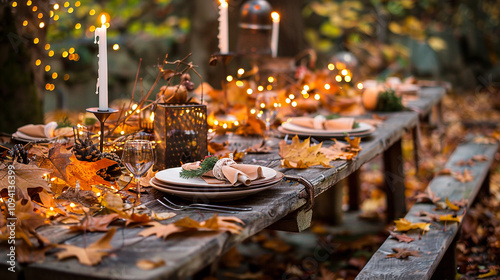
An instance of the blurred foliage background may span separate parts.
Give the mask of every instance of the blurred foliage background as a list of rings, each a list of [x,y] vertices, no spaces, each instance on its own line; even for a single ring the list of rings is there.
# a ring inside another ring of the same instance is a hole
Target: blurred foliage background
[[[94,30],[101,25],[100,16],[104,13],[110,22],[108,30],[109,82],[110,99],[130,98],[140,59],[142,59],[140,76],[143,90],[148,90],[157,72],[156,66],[168,52],[169,60],[179,59],[192,52],[191,59],[205,80],[220,88],[221,68],[207,66],[211,54],[217,52],[218,1],[214,0],[67,0],[16,0],[0,4],[5,12],[13,13],[16,23],[19,41],[3,39],[2,44],[25,44],[31,52],[31,63],[38,92],[45,112],[57,109],[81,110],[96,105],[95,86],[97,75],[97,46],[94,42]],[[438,1],[434,0],[292,0],[286,1],[268,0],[282,15],[280,34],[280,53],[288,55],[297,48],[312,48],[318,55],[316,67],[324,67],[337,52],[348,51],[358,58],[363,79],[382,78],[394,75],[402,77],[413,75],[417,77],[450,81],[456,89],[475,90],[494,85],[500,75],[500,68],[498,64],[500,30],[498,1],[492,0]],[[243,0],[230,0],[230,48],[234,49],[238,32],[239,13]],[[304,37],[291,47],[286,36]]]

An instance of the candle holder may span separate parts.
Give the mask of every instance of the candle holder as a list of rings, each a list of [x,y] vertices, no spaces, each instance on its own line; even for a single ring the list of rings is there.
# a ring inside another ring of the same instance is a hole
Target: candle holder
[[[228,106],[227,101],[228,100],[227,95],[227,87],[226,82],[227,72],[227,66],[232,59],[235,55],[235,54],[230,52],[225,54],[218,53],[212,54],[210,60],[209,65],[212,66],[216,66],[219,61],[223,62],[222,63],[223,69],[223,76],[224,76],[222,84],[223,89],[224,93],[224,107],[227,111]]]
[[[99,121],[100,123],[100,129],[101,133],[100,138],[100,151],[103,152],[104,136],[104,124],[105,122],[111,114],[118,112],[118,110],[117,109],[109,108],[106,110],[99,110],[98,107],[93,107],[91,108],[87,108],[86,111],[94,114]]]

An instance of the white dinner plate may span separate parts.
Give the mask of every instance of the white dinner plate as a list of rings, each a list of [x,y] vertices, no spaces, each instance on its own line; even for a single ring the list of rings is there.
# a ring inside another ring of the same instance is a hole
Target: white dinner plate
[[[363,132],[371,130],[374,127],[371,125],[363,122],[359,122],[359,127],[351,129],[352,130],[344,130],[340,129],[333,130],[317,129],[309,128],[298,125],[293,124],[289,122],[285,122],[280,126],[289,131],[293,131],[303,133],[329,134],[338,134],[349,133],[347,134],[354,133]]]
[[[259,188],[245,189],[240,189],[232,191],[213,192],[193,191],[183,191],[166,188],[155,184],[151,183],[152,187],[159,191],[173,195],[185,199],[195,201],[207,201],[205,200],[214,201],[229,201],[241,199],[250,195],[252,195],[280,184],[280,180],[278,182],[270,184],[264,186]]]
[[[187,179],[180,177],[180,172],[182,169],[182,167],[174,167],[176,168],[171,168],[160,171],[156,173],[155,178],[165,183],[170,184],[183,186],[204,187],[210,187],[215,185],[215,184],[210,184],[206,183],[203,179],[199,177],[191,178]],[[277,172],[273,169],[266,167],[261,166],[264,177],[260,180],[265,180],[274,178],[276,176]],[[230,183],[228,182],[226,183],[216,184],[216,186],[219,187],[230,187],[234,186]],[[238,182],[234,187],[242,184]]]
[[[343,138],[348,135],[348,136],[355,137],[361,137],[361,138],[369,136],[375,131],[375,127],[371,126],[373,128],[367,131],[351,133],[333,133],[321,132],[317,133],[309,132],[302,132],[294,131],[286,129],[282,126],[279,126],[277,129],[280,133],[285,134],[293,135],[297,135],[301,137],[307,137],[311,136],[316,137],[342,138]]]

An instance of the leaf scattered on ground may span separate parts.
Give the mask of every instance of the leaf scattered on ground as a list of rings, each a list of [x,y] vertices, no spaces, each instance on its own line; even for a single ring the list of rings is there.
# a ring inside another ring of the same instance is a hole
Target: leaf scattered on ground
[[[405,234],[399,234],[392,231],[389,231],[391,237],[395,238],[399,241],[397,242],[404,242],[409,243],[415,240],[415,238],[410,237]]]
[[[413,250],[408,249],[410,248],[392,248],[392,249],[395,253],[386,255],[386,258],[390,258],[405,259],[409,257],[410,256],[419,257],[421,256],[419,251]]]
[[[408,231],[414,229],[420,229],[423,231],[429,231],[430,229],[430,223],[413,223],[409,221],[404,218],[401,218],[398,220],[393,221],[395,222],[396,230],[399,231]]]

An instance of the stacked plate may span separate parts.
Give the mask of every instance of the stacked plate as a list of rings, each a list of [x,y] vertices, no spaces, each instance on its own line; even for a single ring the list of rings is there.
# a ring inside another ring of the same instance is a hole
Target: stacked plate
[[[317,129],[309,128],[287,122],[286,122],[278,127],[278,131],[284,134],[303,136],[308,137],[308,136],[325,137],[342,138],[348,135],[354,137],[366,137],[371,135],[375,131],[375,127],[369,124],[363,122],[359,122],[359,127],[348,130],[335,130]]]
[[[180,177],[181,167],[177,167],[159,171],[150,181],[152,187],[160,191],[186,199],[193,200],[228,201],[240,199],[259,192],[279,184],[284,175],[270,168],[262,167],[264,177],[253,181],[248,187],[240,183],[234,186],[228,182],[217,184],[208,184],[201,178],[197,177],[187,179]]]

